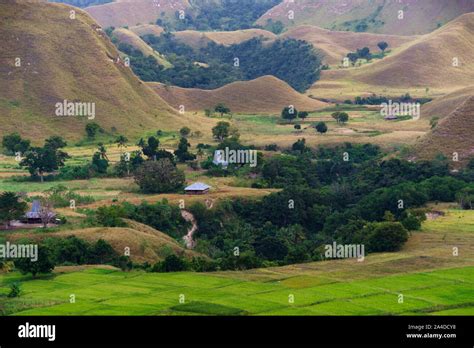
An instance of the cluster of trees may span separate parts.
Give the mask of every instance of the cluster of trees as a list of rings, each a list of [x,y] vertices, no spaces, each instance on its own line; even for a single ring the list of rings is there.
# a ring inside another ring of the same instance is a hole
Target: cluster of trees
[[[289,120],[290,122],[295,119],[299,118],[303,121],[309,116],[309,112],[305,111],[299,111],[293,106],[288,106],[283,109],[281,113],[281,117],[285,120]]]
[[[64,139],[58,136],[52,136],[46,140],[43,147],[29,147],[23,155],[22,159],[19,164],[21,167],[25,167],[30,173],[32,177],[39,177],[42,183],[44,180],[44,174],[59,170],[59,168],[64,166],[66,159],[71,158],[68,154],[62,150],[67,144]]]
[[[126,202],[109,206],[103,206],[99,208],[94,212],[93,223],[101,226],[112,227],[125,227],[126,225],[123,219],[131,219],[150,226],[158,230],[163,231],[175,238],[180,238],[186,234],[188,224],[181,215],[179,207],[169,204],[167,200],[163,200],[152,204],[147,202],[136,205]]]
[[[144,193],[153,193],[172,192],[181,189],[185,180],[184,173],[176,168],[176,161],[182,163],[196,160],[196,156],[189,151],[190,145],[187,138],[192,132],[188,127],[184,127],[180,130],[181,138],[174,154],[161,148],[159,138],[151,136],[146,140],[142,138],[138,143],[141,149],[130,153],[122,152],[127,147],[128,139],[122,135],[117,136],[114,142],[122,151],[120,160],[110,171],[110,161],[107,154],[107,147],[102,143],[98,143],[97,149],[89,162],[83,165],[65,166],[65,160],[71,157],[62,150],[67,144],[60,136],[53,136],[45,140],[44,147],[31,147],[29,141],[23,139],[17,134],[4,135],[2,143],[6,152],[10,154],[14,153],[19,156],[19,165],[28,169],[32,178],[39,177],[42,183],[46,174],[51,173],[55,174],[52,179],[68,180],[83,179],[89,179],[93,177],[114,176],[124,177],[133,174],[136,182]],[[63,204],[66,198],[76,197],[83,201],[91,197],[82,197],[71,192],[64,192],[64,188],[60,188],[62,192],[50,192]],[[95,137],[99,129],[90,122],[86,128],[91,138]],[[223,126],[216,134],[223,138],[227,137],[226,133],[231,134],[233,129]]]
[[[132,69],[143,81],[155,81],[187,88],[195,88],[214,89],[235,81],[254,79],[266,75],[273,75],[285,81],[298,91],[304,91],[318,79],[321,66],[321,58],[319,53],[307,42],[292,39],[278,40],[271,44],[267,44],[260,38],[254,38],[241,43],[228,46],[221,45],[211,42],[205,47],[195,50],[179,41],[168,31],[159,36],[146,35],[142,38],[157,51],[167,56],[173,67],[165,69],[152,57],[144,57],[142,53],[125,44],[120,44],[119,49],[130,56]],[[195,63],[196,62],[206,63],[206,67]]]
[[[14,260],[14,265],[17,270],[24,274],[31,273],[34,278],[39,274],[44,274],[51,273],[57,265],[62,265],[103,264],[109,264],[122,267],[130,262],[126,256],[119,256],[109,243],[101,239],[94,243],[90,243],[74,236],[70,236],[66,238],[47,238],[38,245],[38,258],[35,262],[28,258],[20,258]]]
[[[364,244],[368,252],[391,251],[398,250],[408,238],[409,231],[418,230],[425,217],[425,209],[419,208],[430,201],[440,201],[451,202],[457,199],[467,207],[472,206],[473,187],[469,180],[451,176],[446,161],[438,161],[414,163],[397,159],[382,160],[383,154],[377,146],[348,144],[335,148],[320,147],[315,153],[306,147],[304,140],[300,139],[288,155],[276,156],[266,161],[259,172],[268,187],[283,188],[281,192],[272,194],[259,201],[240,199],[219,204],[209,211],[202,205],[196,204],[189,208],[198,221],[199,229],[197,233],[198,249],[217,259],[221,268],[225,264],[232,265],[232,261],[240,260],[233,253],[237,246],[240,253],[246,256],[246,265],[250,267],[272,264],[282,264],[321,259],[321,246],[335,242],[346,244]],[[463,175],[471,176],[470,170]]]
[[[344,102],[345,104],[368,105],[379,105],[383,103],[389,103],[390,99],[393,102],[405,102],[425,104],[433,99],[427,98],[415,98],[411,97],[409,93],[408,93],[396,98],[388,97],[380,95],[373,94],[367,97],[363,97],[357,96],[354,101],[348,100]]]
[[[209,2],[204,1],[192,3],[192,10],[183,15],[177,11],[173,20],[168,20],[162,17],[157,20],[156,23],[168,30],[173,30],[177,31],[186,30],[210,31],[215,30],[228,31],[244,29],[255,27],[254,22],[268,10],[283,0],[261,0],[257,1],[251,0],[222,0],[217,2],[213,1]]]
[[[457,199],[464,208],[472,208],[474,189],[471,183],[474,173],[474,163],[454,177],[450,174],[447,162],[443,159],[414,163],[398,159],[383,160],[384,155],[378,147],[370,144],[360,145],[347,144],[337,147],[321,147],[314,151],[306,147],[304,139],[300,139],[286,154],[275,156],[263,161],[263,165],[255,169],[261,177],[259,186],[282,188],[281,192],[270,194],[259,201],[244,198],[224,201],[209,209],[204,204],[196,203],[187,208],[196,218],[199,228],[195,235],[198,241],[197,250],[210,256],[212,260],[187,260],[183,257],[173,256],[151,267],[153,271],[161,272],[187,270],[243,269],[257,267],[320,260],[323,256],[324,245],[336,241],[341,244],[364,244],[367,252],[395,251],[402,247],[411,231],[420,229],[425,216],[423,205],[430,201],[452,202]],[[153,205],[145,203],[135,206],[126,203],[120,206],[104,207],[97,214],[99,223],[107,225],[123,222],[122,218],[129,218],[148,224],[177,238],[182,238],[188,225],[180,215],[178,207],[172,207],[165,201]],[[111,215],[118,218],[110,222]]]
[[[52,136],[46,139],[42,147],[36,146],[31,146],[30,140],[22,139],[16,132],[2,137],[2,145],[7,155],[15,155],[19,161],[19,165],[27,169],[30,173],[33,179],[39,178],[43,182],[47,174],[55,173],[58,179],[68,180],[75,179],[87,179],[97,174],[103,174],[107,172],[108,160],[105,147],[100,142],[98,148],[92,159],[92,163],[84,166],[66,166],[65,163],[70,156],[61,149],[67,147],[67,143],[61,136]],[[99,132],[100,126],[90,123],[85,127],[89,137],[94,138],[96,133]]]
[[[369,48],[368,47],[364,47],[360,49],[355,50],[357,51],[355,52],[351,52],[347,54],[347,57],[352,64],[353,66],[360,59],[364,59],[368,61],[370,61],[377,56],[371,53]],[[377,45],[382,52],[382,58],[385,53],[385,51],[388,47],[389,46],[387,42],[383,41],[377,44]]]
[[[2,141],[2,146],[4,150],[6,155],[10,155],[21,154],[25,153],[30,147],[31,143],[29,139],[23,139],[17,132],[11,134],[3,136]]]
[[[345,124],[349,119],[349,115],[345,112],[338,112],[340,111],[332,113],[332,118],[334,118],[338,124]]]

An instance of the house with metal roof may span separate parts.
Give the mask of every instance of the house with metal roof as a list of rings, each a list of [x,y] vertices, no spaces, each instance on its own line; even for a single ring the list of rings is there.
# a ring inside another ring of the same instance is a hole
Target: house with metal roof
[[[25,222],[30,223],[40,223],[45,216],[42,216],[41,208],[42,210],[41,204],[39,200],[34,200],[32,204],[32,206],[31,210],[26,213],[25,216]],[[48,212],[43,212],[43,215],[48,213],[48,220],[52,220],[56,215],[54,212],[50,211]]]
[[[196,182],[186,187],[185,190],[186,194],[204,194],[208,193],[211,187],[211,186],[208,185],[200,182]]]

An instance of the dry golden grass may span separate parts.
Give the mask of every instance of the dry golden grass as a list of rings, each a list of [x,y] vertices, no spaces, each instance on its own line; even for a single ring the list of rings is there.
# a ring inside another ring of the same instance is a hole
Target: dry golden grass
[[[452,159],[454,153],[458,153],[459,164],[466,163],[474,154],[474,139],[473,135],[474,125],[474,96],[470,96],[456,109],[452,113],[441,120],[435,128],[424,137],[417,144],[414,150],[415,158],[432,158],[440,153],[444,155],[449,159]],[[458,164],[454,161],[453,165]]]
[[[3,38],[0,43],[0,51],[9,53],[0,58],[0,135],[16,130],[36,143],[42,143],[42,139],[54,134],[77,140],[85,135],[84,126],[89,120],[85,117],[70,116],[66,117],[55,116],[55,104],[64,100],[95,103],[96,115],[94,121],[98,123],[109,133],[114,126],[118,133],[134,136],[140,135],[152,128],[167,130],[177,130],[184,124],[173,109],[162,100],[145,84],[138,79],[128,67],[114,61],[120,55],[105,34],[95,29],[95,22],[83,11],[76,9],[76,20],[69,19],[70,7],[62,4],[42,3],[22,3],[0,4],[0,19],[2,23],[0,34]],[[15,67],[15,57],[21,58],[21,67]]]
[[[393,54],[381,60],[354,68],[323,71],[321,78],[308,93],[320,97],[343,99],[351,97],[373,93],[394,96],[398,96],[409,91],[412,96],[425,97],[431,97],[452,92],[460,88],[471,86],[474,78],[474,12],[462,16],[433,32],[423,36],[398,48]],[[458,58],[459,66],[453,66],[453,58]]]
[[[303,25],[314,25],[333,30],[355,30],[355,24],[362,22],[368,25],[367,31],[377,33],[401,35],[409,35],[426,34],[436,29],[438,25],[443,24],[465,13],[474,11],[474,3],[470,1],[436,0],[417,1],[355,0],[303,0],[293,1],[287,0],[268,10],[256,23],[264,26],[268,19],[282,22],[288,27]],[[401,8],[405,11],[403,20],[398,19],[398,12]],[[294,12],[294,19],[290,19],[288,14],[290,10]]]
[[[142,24],[154,23],[160,17],[162,12],[169,16],[173,16],[176,11],[185,10],[189,5],[188,0],[117,0],[113,2],[86,8],[86,11],[100,23],[104,27],[109,27],[134,26]]]
[[[168,250],[180,255],[190,258],[202,255],[191,250],[187,250],[175,240],[167,235],[146,225],[130,220],[126,220],[129,227],[123,228],[100,227],[47,233],[16,233],[8,235],[9,241],[15,241],[19,239],[26,238],[35,241],[39,241],[49,237],[58,238],[65,238],[72,236],[91,242],[95,242],[102,239],[108,242],[119,255],[123,255],[126,247],[130,248],[130,257],[132,261],[141,263],[146,262],[153,263],[164,259]]]
[[[433,117],[444,118],[450,114],[466,101],[469,97],[474,96],[474,86],[466,87],[436,99],[431,102],[424,105],[421,110],[421,116],[430,119]]]
[[[278,37],[271,32],[261,29],[246,29],[244,30],[231,31],[201,32],[192,30],[188,30],[176,32],[174,34],[177,39],[183,43],[197,49],[208,46],[206,45],[212,42],[228,46],[229,45],[238,44],[256,37],[261,37],[266,42],[272,42]]]
[[[151,203],[159,202],[165,199],[171,204],[178,205],[183,201],[187,205],[197,202],[206,203],[206,200],[217,201],[240,197],[253,198],[257,199],[279,190],[273,189],[257,189],[245,187],[238,187],[230,186],[228,182],[219,178],[213,178],[199,177],[191,182],[199,181],[204,182],[212,186],[209,194],[203,195],[189,195],[176,193],[164,194],[142,194],[135,192],[131,192],[123,191],[115,192],[109,197],[104,197],[100,200],[81,207],[86,208],[95,209],[101,206],[114,204],[118,204],[125,201],[134,204],[139,204],[144,201]],[[128,181],[131,187],[135,185],[132,179],[123,179],[122,183]],[[191,180],[187,182],[190,184]]]
[[[294,105],[297,109],[311,111],[319,109],[327,105],[320,101],[312,99],[299,93],[293,89],[287,83],[272,76],[265,76],[251,81],[235,82],[214,90],[190,89],[175,87],[171,87],[158,83],[149,83],[150,86],[165,100],[171,105],[177,108],[182,105],[188,110],[193,111],[197,110],[212,109],[219,103],[223,103],[230,108],[232,112],[239,113],[265,113],[280,112],[285,106]]]
[[[372,52],[379,52],[380,50],[376,45],[383,40],[389,44],[389,49],[397,48],[416,39],[416,36],[402,36],[352,32],[344,31],[332,31],[314,26],[305,25],[292,28],[280,36],[283,38],[292,38],[309,42],[322,51],[325,55],[323,61],[328,64],[332,65],[336,65],[340,64],[342,60],[349,52],[353,52],[364,47],[369,47]]]
[[[113,36],[117,38],[121,42],[130,45],[136,49],[143,53],[144,56],[151,56],[155,58],[158,62],[160,64],[166,68],[171,67],[171,63],[167,61],[165,57],[151,47],[144,41],[139,37],[139,35],[132,31],[124,28],[118,28],[113,31]]]
[[[157,25],[153,24],[145,24],[141,25],[135,26],[130,27],[130,30],[136,34],[141,37],[142,36],[150,34],[152,35],[159,36],[164,32],[163,28]]]

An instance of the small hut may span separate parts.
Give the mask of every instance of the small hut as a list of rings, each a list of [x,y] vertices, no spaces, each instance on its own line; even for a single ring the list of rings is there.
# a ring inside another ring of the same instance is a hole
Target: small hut
[[[203,183],[197,182],[185,188],[186,195],[187,194],[198,195],[207,194],[209,191],[211,187],[210,186]]]
[[[395,115],[391,114],[389,115],[388,115],[385,117],[384,118],[385,120],[390,121],[396,120],[399,118]]]
[[[31,210],[26,213],[25,216],[24,222],[33,224],[38,223],[42,223],[44,218],[47,218],[48,221],[52,221],[56,216],[55,212],[49,211],[43,211],[41,204],[39,200],[34,200],[32,206]],[[48,216],[43,216],[48,213]]]

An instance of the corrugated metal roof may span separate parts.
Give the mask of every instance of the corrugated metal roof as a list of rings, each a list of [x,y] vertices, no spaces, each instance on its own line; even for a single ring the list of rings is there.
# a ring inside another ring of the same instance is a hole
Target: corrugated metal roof
[[[197,182],[185,188],[185,191],[201,191],[206,190],[212,188],[208,185],[200,182]]]

